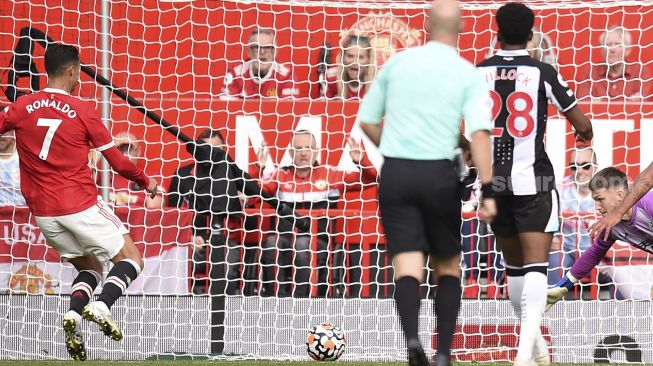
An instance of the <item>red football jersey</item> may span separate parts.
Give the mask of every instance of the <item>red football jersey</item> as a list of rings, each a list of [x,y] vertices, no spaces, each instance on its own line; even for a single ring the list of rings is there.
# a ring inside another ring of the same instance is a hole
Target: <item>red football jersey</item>
[[[16,134],[16,143],[20,160],[21,182],[21,190],[32,213],[37,216],[61,216],[80,212],[96,204],[97,200],[97,188],[92,178],[88,162],[89,149],[93,147],[100,151],[106,150],[114,145],[111,135],[102,123],[93,103],[71,96],[63,90],[47,88],[39,92],[23,96],[0,113],[0,133],[14,129]]]
[[[277,97],[282,98],[298,96],[298,91],[295,86],[290,66],[282,64],[274,63],[266,75],[261,78],[254,77],[251,70],[251,60],[238,65],[229,71],[225,76],[223,94],[227,97],[239,97],[237,98],[252,97],[258,98],[267,97]]]
[[[339,198],[346,190],[353,191],[362,190],[367,185],[377,182],[377,172],[373,165],[366,155],[362,155],[361,163],[361,171],[346,171],[339,168],[323,165],[316,165],[309,176],[303,178],[296,175],[294,167],[278,168],[272,173],[262,178],[261,185],[264,191],[270,194],[275,195],[283,202],[315,202]],[[255,176],[261,175],[260,170],[255,169]]]
[[[322,97],[331,98],[339,98],[338,90],[337,71],[337,67],[332,67],[326,70],[326,93]],[[361,99],[365,96],[366,90],[366,84],[360,84],[356,87],[354,87],[350,84],[344,84],[345,92],[345,99]]]

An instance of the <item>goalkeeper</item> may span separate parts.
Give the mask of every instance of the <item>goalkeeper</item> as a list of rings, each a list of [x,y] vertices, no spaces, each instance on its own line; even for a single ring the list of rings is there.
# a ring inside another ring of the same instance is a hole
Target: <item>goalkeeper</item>
[[[599,263],[616,240],[620,240],[626,242],[632,246],[653,254],[653,191],[646,194],[621,216],[621,221],[614,226],[607,237],[600,235],[575,263],[570,270],[553,288],[548,290],[547,303],[547,310],[564,297],[567,292],[572,289],[579,279],[583,278]],[[590,189],[597,208],[603,216],[609,215],[615,212],[619,207],[629,191],[627,175],[615,167],[609,167],[598,172],[590,181]]]

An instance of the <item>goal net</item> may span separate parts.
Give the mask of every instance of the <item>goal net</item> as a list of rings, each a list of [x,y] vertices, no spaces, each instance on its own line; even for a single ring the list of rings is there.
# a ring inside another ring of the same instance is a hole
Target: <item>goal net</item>
[[[76,95],[96,101],[118,145],[167,190],[158,199],[148,200],[93,159],[100,185],[146,258],[144,272],[112,310],[126,337],[120,343],[105,339],[95,326],[83,324],[90,359],[138,359],[184,355],[243,358],[308,360],[305,343],[310,327],[328,321],[346,331],[345,360],[405,360],[405,344],[393,302],[393,275],[380,222],[375,182],[367,182],[348,137],[360,142],[370,167],[381,168],[383,157],[363,135],[356,121],[358,98],[391,55],[426,42],[427,1],[215,1],[211,0],[79,1],[14,0],[0,2],[0,57],[2,89],[26,92],[45,87],[42,46],[31,41],[29,27],[42,31],[54,40],[79,46],[83,63],[104,73],[118,87],[194,139],[208,128],[220,131],[227,152],[241,169],[277,185],[283,200],[293,202],[314,201],[299,212],[313,217],[312,235],[298,235],[283,225],[272,208],[234,191],[213,193],[216,200],[229,198],[233,206],[198,220],[181,186],[200,189],[192,179],[202,174],[178,139],[84,73]],[[587,226],[594,218],[594,210],[578,203],[580,175],[609,165],[625,170],[631,179],[653,160],[653,149],[646,136],[653,136],[653,6],[647,1],[532,1],[527,1],[537,13],[533,56],[554,65],[579,95],[581,108],[593,119],[596,166],[584,167],[580,150],[570,162],[575,137],[563,117],[553,112],[548,122],[546,146],[561,187],[563,230],[554,240],[549,281],[556,282],[587,244]],[[653,363],[653,264],[645,253],[617,243],[604,263],[574,293],[547,313],[541,326],[556,362],[588,363],[601,360]],[[10,195],[13,170],[5,163],[0,164],[0,290],[0,359],[67,358],[60,321],[68,306],[71,282],[76,272],[45,241],[28,209]],[[464,205],[463,238],[463,302],[452,354],[459,361],[510,361],[516,353],[518,326],[507,297],[503,261],[494,243],[491,230],[475,219],[474,189],[468,189]],[[461,56],[476,64],[496,50],[494,14],[501,1],[463,1],[464,30],[458,44]],[[328,179],[310,181],[310,190],[274,174],[277,168],[293,165],[291,138],[296,130],[309,130],[316,139],[316,164],[333,166],[336,178],[348,173],[349,184],[336,187]],[[430,353],[434,353],[436,334],[431,299],[436,289],[430,272],[421,292],[420,337]],[[625,82],[607,73],[606,61],[624,65]],[[261,170],[256,168],[265,143],[269,148]],[[187,179],[171,186],[178,169]],[[355,51],[352,62],[342,49]],[[10,143],[0,137],[0,150]],[[0,106],[10,103],[2,94]]]

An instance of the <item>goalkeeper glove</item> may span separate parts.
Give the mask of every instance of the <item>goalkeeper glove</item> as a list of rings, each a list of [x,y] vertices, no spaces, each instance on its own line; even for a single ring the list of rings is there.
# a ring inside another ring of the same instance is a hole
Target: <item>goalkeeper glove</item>
[[[550,310],[553,305],[562,299],[569,290],[573,289],[575,283],[579,281],[568,272],[555,286],[547,291],[547,303],[545,311]]]

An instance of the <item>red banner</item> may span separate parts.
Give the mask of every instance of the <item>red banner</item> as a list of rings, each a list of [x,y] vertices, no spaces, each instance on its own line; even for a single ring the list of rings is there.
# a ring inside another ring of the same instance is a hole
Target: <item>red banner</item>
[[[156,257],[166,250],[179,245],[184,245],[192,243],[192,225],[193,213],[189,211],[171,210],[159,210],[131,209],[121,208],[115,212],[130,231],[130,235],[144,257]],[[0,263],[29,260],[53,262],[60,262],[59,254],[52,247],[48,246],[44,237],[36,224],[33,216],[27,208],[0,207]]]

